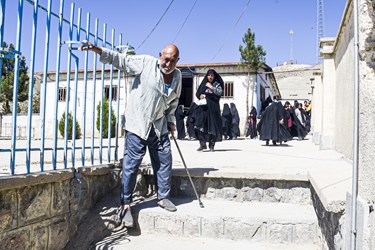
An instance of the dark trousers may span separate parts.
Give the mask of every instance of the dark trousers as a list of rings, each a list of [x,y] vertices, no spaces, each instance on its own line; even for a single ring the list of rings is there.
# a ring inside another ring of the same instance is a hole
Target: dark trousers
[[[207,141],[209,145],[209,148],[214,148],[215,144],[215,136],[211,134],[205,133],[201,131],[199,131],[199,138],[200,146],[204,148],[208,147],[206,145]]]
[[[121,201],[121,205],[130,204],[132,200],[132,194],[135,187],[138,170],[141,163],[146,152],[146,147],[148,148],[155,178],[155,185],[157,189],[158,200],[169,198],[171,186],[171,176],[172,162],[171,145],[168,136],[168,134],[162,135],[160,139],[156,135],[153,126],[147,140],[142,139],[133,133],[129,132],[126,133],[125,142],[125,146],[122,170],[122,178]]]

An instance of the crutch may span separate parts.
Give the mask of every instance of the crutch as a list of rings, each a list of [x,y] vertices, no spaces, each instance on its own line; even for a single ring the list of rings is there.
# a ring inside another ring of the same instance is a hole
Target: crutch
[[[197,193],[196,188],[193,182],[187,167],[182,154],[178,144],[175,138],[173,131],[170,131],[173,139],[178,150],[179,154],[184,166],[189,179],[194,191],[196,197],[198,201],[201,208],[204,208],[204,206]]]

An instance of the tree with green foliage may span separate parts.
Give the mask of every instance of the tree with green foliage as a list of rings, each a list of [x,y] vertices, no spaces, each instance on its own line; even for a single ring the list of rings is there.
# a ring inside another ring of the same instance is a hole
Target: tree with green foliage
[[[34,95],[32,102],[32,112],[35,113],[40,113],[40,93],[41,92],[37,91],[36,92]]]
[[[11,113],[12,111],[9,103],[13,101],[13,87],[15,64],[15,58],[2,58],[2,71],[0,91],[1,95],[0,96],[0,101],[3,102],[3,110],[4,114]],[[18,91],[18,101],[22,102],[28,99],[29,78],[28,73],[28,68],[26,65],[26,61],[24,56],[22,56],[19,61],[19,68]],[[3,48],[8,48],[10,51],[15,49],[14,44],[9,44],[9,47],[4,41]],[[11,52],[4,52],[4,54],[11,54]]]
[[[244,44],[239,46],[239,50],[241,54],[241,62],[240,67],[247,69],[248,73],[248,78],[247,89],[246,94],[247,92],[246,101],[246,118],[249,114],[249,98],[250,90],[252,90],[251,106],[253,102],[253,97],[255,89],[255,84],[252,86],[250,83],[250,73],[253,72],[257,73],[258,69],[262,67],[265,62],[266,51],[264,51],[262,45],[255,45],[255,33],[252,32],[250,27],[248,29],[244,36],[242,40]]]
[[[104,98],[104,103],[103,122],[103,126],[102,137],[104,138],[108,138],[108,131],[109,125],[108,127],[109,109],[109,103],[108,99]],[[111,138],[115,137],[115,129],[116,119],[113,108],[111,106]],[[97,117],[96,122],[97,130],[100,131],[100,120],[101,106],[101,102],[99,102],[99,103],[97,106]]]
[[[68,139],[70,140],[72,139],[73,131],[73,116],[71,112],[69,112],[68,117]],[[64,137],[65,133],[65,117],[66,119],[65,112],[64,112],[59,122],[59,125],[58,125],[61,136]],[[82,138],[81,137],[82,133],[81,132],[80,126],[77,120],[76,123],[76,139]]]

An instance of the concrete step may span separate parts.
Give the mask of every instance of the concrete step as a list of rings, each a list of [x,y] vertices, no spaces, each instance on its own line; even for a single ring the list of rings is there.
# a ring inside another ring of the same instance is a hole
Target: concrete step
[[[244,250],[252,249],[261,250],[307,250],[317,250],[321,248],[313,244],[281,244],[263,243],[244,241],[246,240],[236,241],[228,239],[197,238],[180,237],[168,235],[148,234],[144,234],[137,236],[133,236],[126,233],[126,230],[114,233],[95,244],[91,249],[102,250],[109,249],[116,250],[120,250],[124,249],[129,250],[147,250],[151,249],[156,250],[202,250],[207,250],[211,249],[220,250],[229,250],[227,249]]]
[[[258,175],[246,175],[234,173],[207,174],[205,169],[195,168],[189,170],[193,181],[198,193],[202,198],[215,199],[225,199],[231,201],[247,201],[292,203],[297,204],[312,205],[311,192],[311,184],[306,180],[297,178],[298,176],[290,179],[290,176],[269,176],[270,178],[259,179]],[[187,176],[185,169],[173,169],[171,185],[171,195],[177,197],[186,196],[195,197],[195,193]],[[141,194],[145,194],[155,189],[153,181],[152,170],[151,166],[143,166],[140,170],[137,181],[136,191]]]
[[[256,242],[283,244],[314,244],[318,242],[319,233],[318,221],[313,207],[309,205],[304,205],[285,203],[249,202],[236,202],[216,199],[212,200],[203,199],[204,208],[200,207],[197,201],[190,198],[185,198],[181,199],[171,199],[177,205],[178,211],[173,213],[164,210],[156,206],[156,199],[147,200],[133,207],[132,212],[136,222],[136,230],[143,234],[171,235],[180,237],[225,239],[236,240],[244,240]]]

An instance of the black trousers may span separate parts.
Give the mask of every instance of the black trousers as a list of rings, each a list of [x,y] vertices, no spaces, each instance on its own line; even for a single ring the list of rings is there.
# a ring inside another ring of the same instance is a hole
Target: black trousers
[[[210,150],[212,148],[214,148],[215,144],[215,136],[211,134],[205,133],[201,131],[199,131],[199,138],[200,146],[204,148],[208,147],[207,146],[206,143],[208,142]]]

